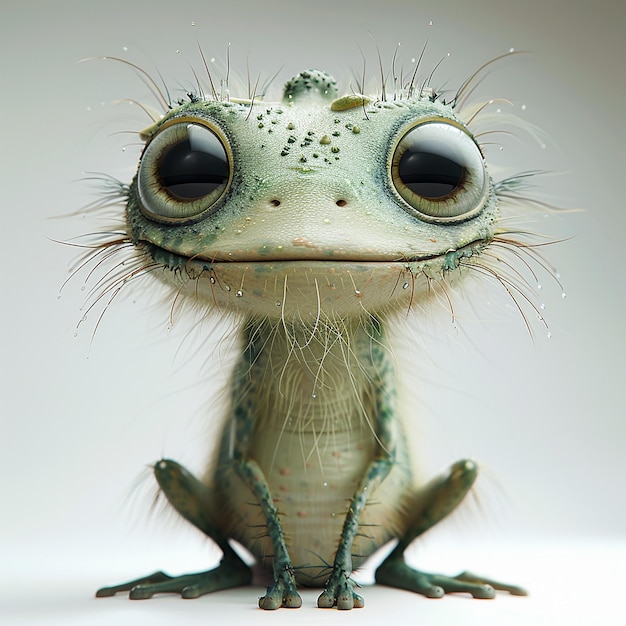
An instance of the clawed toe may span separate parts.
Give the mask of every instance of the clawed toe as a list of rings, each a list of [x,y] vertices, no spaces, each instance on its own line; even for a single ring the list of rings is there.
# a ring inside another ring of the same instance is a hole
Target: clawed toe
[[[266,610],[275,610],[279,608],[300,608],[302,604],[302,600],[294,585],[287,583],[282,580],[278,580],[275,584],[268,588],[265,596],[259,598],[259,608]]]
[[[455,578],[460,581],[482,585],[484,587],[491,587],[495,596],[495,591],[500,591],[507,592],[512,595],[519,596],[527,596],[528,594],[527,590],[520,586],[498,581],[466,571],[455,577]]]
[[[214,591],[249,584],[251,579],[251,570],[242,562],[224,559],[219,567],[209,571],[173,577],[160,571],[148,576],[117,585],[99,589],[96,593],[96,597],[110,597],[118,593],[128,592],[129,598],[133,600],[151,599],[155,594],[168,593],[175,593],[186,599],[193,599]]]
[[[143,599],[151,597],[154,594],[146,595],[142,595],[140,590],[143,586],[146,590],[153,585],[171,581],[172,577],[160,571],[150,575],[137,579],[116,585],[105,587],[98,589],[95,595],[99,598],[106,597],[111,597],[119,593],[129,592],[130,599]],[[139,591],[134,592],[135,589]]]
[[[506,591],[513,595],[527,595],[526,591],[521,587],[496,581],[467,572],[454,576],[449,576],[420,572],[410,567],[401,559],[392,559],[383,563],[376,572],[376,581],[380,584],[412,591],[430,598],[440,598],[449,593],[467,593],[478,599],[494,599],[497,591]]]
[[[336,582],[331,578],[328,582],[324,591],[319,597],[317,602],[318,608],[331,608],[335,607],[340,610],[350,610],[354,608],[364,608],[364,598],[354,591],[354,582],[347,577],[341,582]]]

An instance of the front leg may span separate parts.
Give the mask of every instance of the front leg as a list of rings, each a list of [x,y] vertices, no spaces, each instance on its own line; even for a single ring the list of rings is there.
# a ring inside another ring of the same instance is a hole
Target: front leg
[[[364,598],[354,591],[354,583],[350,577],[353,570],[352,561],[352,546],[359,527],[360,516],[373,492],[388,475],[395,463],[396,449],[396,417],[394,409],[395,401],[393,370],[380,344],[373,343],[369,348],[371,357],[377,368],[377,386],[375,392],[375,406],[374,435],[378,444],[378,456],[369,464],[353,497],[345,519],[338,548],[336,553],[332,572],[326,583],[324,591],[319,597],[317,603],[319,608],[331,608],[335,606],[339,609],[346,610],[364,607]],[[379,332],[379,326],[373,325],[372,332]]]
[[[266,595],[259,599],[259,607],[268,610],[273,610],[281,607],[292,608],[299,608],[303,602],[296,589],[296,583],[290,558],[285,543],[282,527],[266,479],[257,463],[253,460],[235,459],[235,470],[239,476],[247,485],[256,497],[266,518],[267,530],[273,545],[273,584],[268,589]]]
[[[353,570],[351,550],[353,542],[359,528],[359,517],[365,506],[370,495],[388,474],[393,464],[392,457],[388,455],[374,461],[369,467],[353,498],[344,523],[338,549],[336,554],[332,573],[326,583],[324,592],[319,596],[317,603],[319,608],[331,608],[335,606],[342,610],[364,607],[364,598],[354,591],[354,583],[349,576]]]

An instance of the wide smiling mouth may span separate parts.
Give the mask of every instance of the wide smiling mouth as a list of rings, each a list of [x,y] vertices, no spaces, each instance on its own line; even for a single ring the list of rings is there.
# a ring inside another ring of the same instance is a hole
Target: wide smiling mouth
[[[207,254],[203,252],[189,256],[180,253],[147,241],[141,242],[147,247],[155,261],[160,262],[172,268],[189,266],[189,264],[199,264],[211,266],[218,264],[274,265],[290,265],[299,264],[310,266],[363,264],[374,265],[389,265],[419,263],[427,263],[444,259],[450,255],[461,257],[468,256],[468,252],[478,246],[483,246],[486,242],[482,240],[477,240],[457,249],[450,249],[437,253],[428,253],[407,255],[399,252],[386,255],[379,255],[368,253],[355,254],[351,253],[332,253],[324,254],[314,253],[310,250],[305,251],[301,254],[280,253],[256,254],[236,252]]]

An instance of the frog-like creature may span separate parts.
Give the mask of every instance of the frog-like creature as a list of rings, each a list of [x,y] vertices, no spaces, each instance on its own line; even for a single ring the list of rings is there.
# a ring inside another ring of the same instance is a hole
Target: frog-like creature
[[[125,189],[127,233],[123,245],[133,244],[143,270],[170,283],[178,295],[233,314],[240,323],[239,355],[230,377],[229,404],[217,455],[201,479],[166,458],[153,466],[157,482],[174,509],[219,545],[224,555],[217,569],[173,578],[161,573],[97,591],[100,598],[126,590],[134,600],[172,591],[188,599],[222,589],[251,583],[251,571],[229,544],[234,539],[271,571],[273,581],[258,604],[264,609],[301,607],[298,585],[322,587],[318,607],[348,609],[365,605],[350,576],[375,550],[396,539],[397,544],[375,573],[377,582],[437,598],[454,591],[490,599],[498,589],[522,595],[523,589],[465,573],[454,577],[422,573],[406,565],[403,554],[410,543],[456,508],[476,481],[477,464],[469,459],[455,463],[447,473],[423,486],[414,480],[403,420],[397,405],[398,378],[386,331],[395,318],[425,303],[442,283],[471,265],[480,265],[480,255],[498,236],[499,192],[488,174],[480,145],[455,111],[456,100],[446,103],[430,90],[409,88],[393,99],[367,97],[357,93],[340,96],[333,77],[312,69],[288,81],[281,103],[195,96],[170,110],[143,133],[145,144],[134,181]]]

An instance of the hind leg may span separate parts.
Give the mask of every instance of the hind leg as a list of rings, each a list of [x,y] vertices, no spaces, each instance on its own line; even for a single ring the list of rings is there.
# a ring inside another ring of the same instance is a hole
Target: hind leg
[[[412,541],[445,517],[459,505],[475,481],[477,474],[477,465],[471,461],[461,461],[454,464],[446,476],[435,479],[416,495],[412,509],[414,514],[408,531],[384,562],[380,565],[375,574],[378,583],[419,593],[431,598],[439,598],[448,593],[463,592],[471,594],[475,598],[489,599],[495,597],[496,590],[507,591],[514,595],[526,595],[526,591],[518,586],[503,583],[465,572],[453,577],[423,572],[414,569],[406,564],[403,555],[405,550]]]
[[[108,597],[120,592],[129,592],[130,599],[146,599],[160,593],[178,593],[184,598],[195,598],[214,591],[250,584],[251,578],[251,570],[232,549],[227,540],[218,529],[213,520],[215,509],[212,490],[176,462],[169,460],[160,460],[154,469],[156,479],[170,503],[181,515],[214,540],[223,552],[223,557],[218,567],[208,571],[174,577],[159,572],[121,584],[98,589],[96,597]]]

